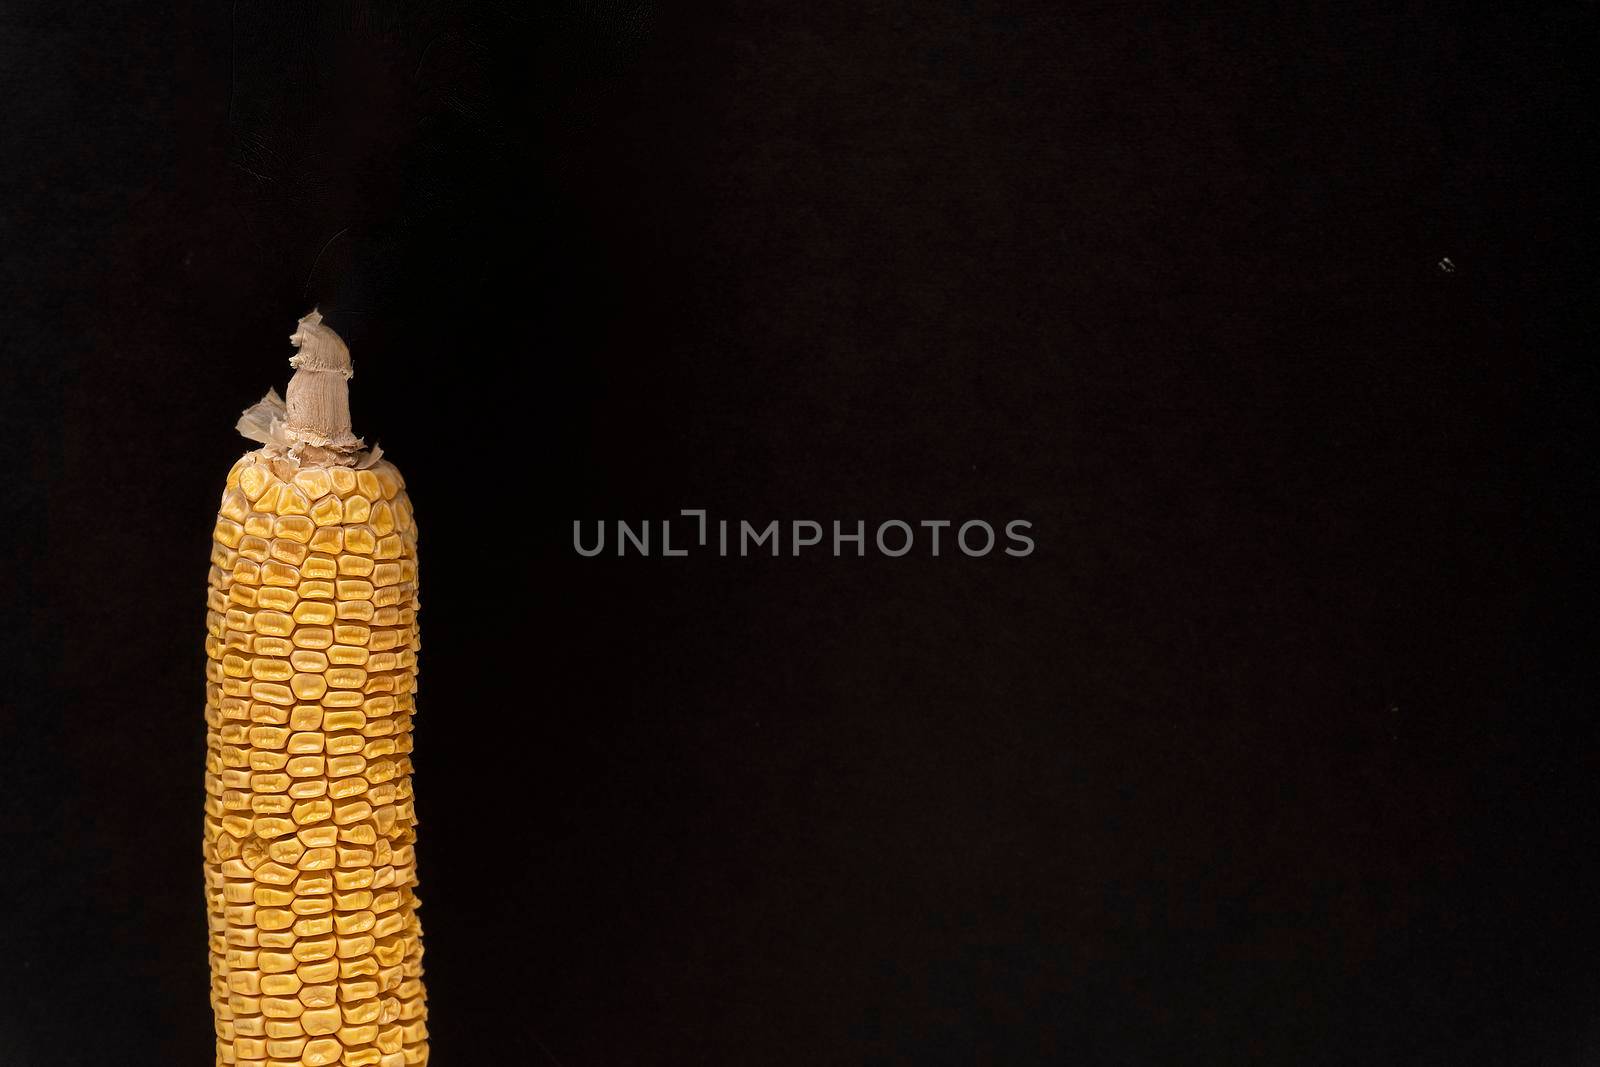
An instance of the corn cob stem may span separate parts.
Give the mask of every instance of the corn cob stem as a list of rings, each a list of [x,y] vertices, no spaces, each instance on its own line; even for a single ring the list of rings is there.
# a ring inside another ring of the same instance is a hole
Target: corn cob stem
[[[352,434],[347,382],[354,375],[348,347],[335,332],[322,324],[321,312],[314,310],[299,321],[299,327],[290,339],[300,350],[289,362],[295,370],[287,389],[287,431],[300,443],[343,451],[362,448],[362,442]]]

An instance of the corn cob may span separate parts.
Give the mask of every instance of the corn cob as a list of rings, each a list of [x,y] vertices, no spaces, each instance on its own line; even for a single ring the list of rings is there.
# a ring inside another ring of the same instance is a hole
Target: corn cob
[[[264,443],[229,471],[213,535],[207,619],[207,791],[204,848],[217,1064],[244,1067],[400,1067],[428,1062],[415,872],[411,760],[417,650],[416,535],[411,506],[398,471],[350,433],[347,391],[350,363],[344,343],[312,313],[300,322],[287,405],[273,392],[240,420],[240,431]]]

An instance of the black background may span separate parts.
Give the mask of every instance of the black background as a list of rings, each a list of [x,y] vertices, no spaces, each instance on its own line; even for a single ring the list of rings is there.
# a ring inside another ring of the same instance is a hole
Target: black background
[[[739,3],[673,11],[605,4],[274,4],[7,6],[0,38],[5,416],[6,636],[0,935],[0,1063],[206,1064],[211,1054],[200,871],[203,592],[208,532],[242,408],[285,379],[293,320],[318,303],[354,349],[356,425],[406,472],[422,525],[424,629],[417,766],[429,986],[439,1064],[1586,1064],[1600,1062],[1596,724],[1578,624],[1587,612],[1593,361],[1581,312],[1593,289],[1592,2],[1484,13],[1393,3],[1218,12],[1103,5]],[[685,506],[732,518],[1032,520],[1039,549],[1029,558],[580,559],[569,546],[572,519],[669,517]]]

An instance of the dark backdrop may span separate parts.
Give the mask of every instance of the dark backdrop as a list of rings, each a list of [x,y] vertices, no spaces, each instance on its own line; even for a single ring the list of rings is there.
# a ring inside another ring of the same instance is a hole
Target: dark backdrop
[[[1224,14],[1128,5],[739,3],[668,12],[624,5],[278,3],[7,5],[1,34],[6,568],[0,978],[0,1062],[25,1066],[210,1062],[199,844],[206,538],[242,408],[284,377],[293,320],[317,303],[353,346],[356,424],[407,472],[423,529],[425,641],[416,762],[433,1033],[440,1065],[1600,1063],[1594,699],[1577,624],[1588,613],[1593,359],[1580,311],[1593,289],[1592,2],[1481,14],[1388,2]],[[663,518],[687,506],[734,518],[1033,520],[1038,549],[1030,558],[578,559],[568,542],[573,518]]]

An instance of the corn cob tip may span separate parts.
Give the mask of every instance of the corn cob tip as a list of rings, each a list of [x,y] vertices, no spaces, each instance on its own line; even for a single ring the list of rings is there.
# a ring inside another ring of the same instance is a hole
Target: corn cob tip
[[[297,330],[288,338],[298,350],[289,360],[291,367],[300,370],[319,371],[337,373],[347,380],[353,376],[353,366],[347,345],[337,333],[324,324],[319,309],[314,308],[310,313],[298,320]]]

